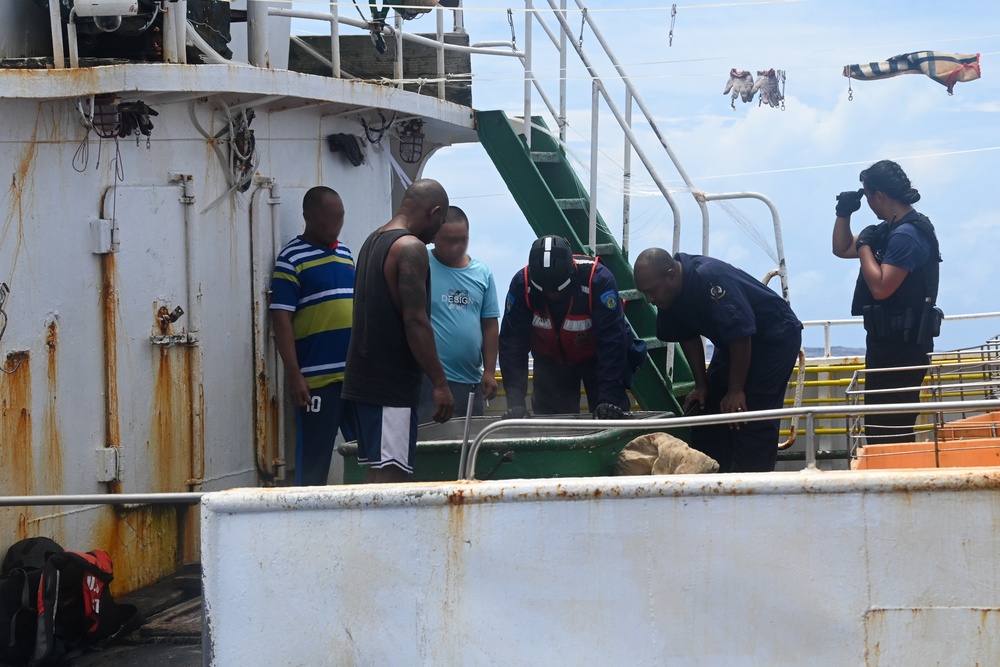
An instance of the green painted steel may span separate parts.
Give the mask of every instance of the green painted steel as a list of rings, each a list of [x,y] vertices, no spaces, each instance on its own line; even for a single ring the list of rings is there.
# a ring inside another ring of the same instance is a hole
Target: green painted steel
[[[476,460],[476,480],[589,477],[612,476],[621,451],[632,439],[648,433],[663,432],[690,442],[690,430],[686,427],[668,429],[637,426],[633,428],[602,428],[598,420],[593,431],[566,430],[546,431],[531,429],[501,431],[483,443]],[[462,439],[450,430],[459,431],[465,420],[458,419],[444,424],[424,424],[419,427],[417,449],[412,480],[420,482],[449,481],[456,479],[460,460]],[[368,468],[357,463],[357,442],[349,442],[338,445],[338,452],[344,457],[344,484],[365,483]],[[472,438],[496,417],[473,418]],[[667,413],[649,413],[650,417],[667,417]]]
[[[589,197],[557,140],[544,130],[544,121],[537,116],[532,119],[533,129],[530,154],[522,136],[517,134],[503,111],[476,111],[478,137],[537,236],[556,234],[566,237],[577,253],[589,253]],[[680,415],[681,410],[677,397],[686,395],[693,387],[693,375],[678,345],[674,353],[674,379],[672,384],[665,374],[667,351],[656,339],[656,310],[639,295],[627,300],[626,315],[635,333],[650,345],[650,358],[633,379],[633,393],[642,410],[666,410]],[[599,213],[597,227],[597,242],[600,259],[612,272],[622,293],[636,292],[631,265]]]

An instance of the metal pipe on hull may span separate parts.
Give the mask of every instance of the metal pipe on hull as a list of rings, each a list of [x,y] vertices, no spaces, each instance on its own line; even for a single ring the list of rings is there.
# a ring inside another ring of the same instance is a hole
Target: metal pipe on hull
[[[180,200],[183,205],[184,217],[185,268],[187,277],[189,373],[188,378],[189,392],[191,403],[191,474],[186,483],[194,490],[200,489],[204,476],[204,450],[205,444],[203,415],[204,405],[203,352],[200,340],[203,314],[202,301],[202,288],[198,263],[193,256],[197,238],[194,228],[195,222],[195,200],[193,175],[173,174],[170,179],[182,186],[182,195]]]
[[[278,229],[276,209],[281,199],[274,194],[278,187],[270,177],[258,176],[255,181],[259,186],[250,196],[250,237],[251,303],[253,310],[252,341],[254,383],[254,448],[258,473],[268,479],[281,479],[284,471],[284,447],[282,409],[284,404],[280,389],[283,385],[280,362],[277,357],[268,309],[268,303],[270,266],[281,247]],[[261,202],[268,205],[267,212],[262,214]]]

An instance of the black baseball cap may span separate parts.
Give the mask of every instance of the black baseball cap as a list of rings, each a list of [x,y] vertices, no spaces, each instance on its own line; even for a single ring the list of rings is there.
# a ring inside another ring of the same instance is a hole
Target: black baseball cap
[[[533,243],[530,251],[528,268],[529,280],[532,286],[541,291],[562,291],[569,286],[574,269],[574,264],[572,250],[568,241],[564,237],[553,235],[548,235],[539,238]]]

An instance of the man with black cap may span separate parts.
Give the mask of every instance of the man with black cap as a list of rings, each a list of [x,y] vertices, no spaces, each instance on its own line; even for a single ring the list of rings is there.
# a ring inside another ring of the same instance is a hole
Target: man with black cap
[[[526,403],[529,350],[535,362],[532,407],[536,414],[566,414],[579,412],[580,382],[584,385],[590,411],[598,418],[622,418],[631,407],[626,391],[633,373],[645,358],[644,342],[634,341],[612,273],[595,258],[574,255],[567,240],[559,236],[544,236],[534,241],[529,256],[529,264],[515,274],[510,284],[499,339],[499,358],[508,408],[504,418],[528,417]]]

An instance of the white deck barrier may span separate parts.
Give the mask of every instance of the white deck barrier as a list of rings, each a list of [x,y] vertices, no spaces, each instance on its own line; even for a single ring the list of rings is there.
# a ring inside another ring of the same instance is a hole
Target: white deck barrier
[[[1000,649],[1000,537],[999,471],[981,468],[975,471],[823,472],[432,484],[227,491],[204,496],[202,534],[206,619],[205,664],[222,665],[804,665],[873,665],[996,664]]]

